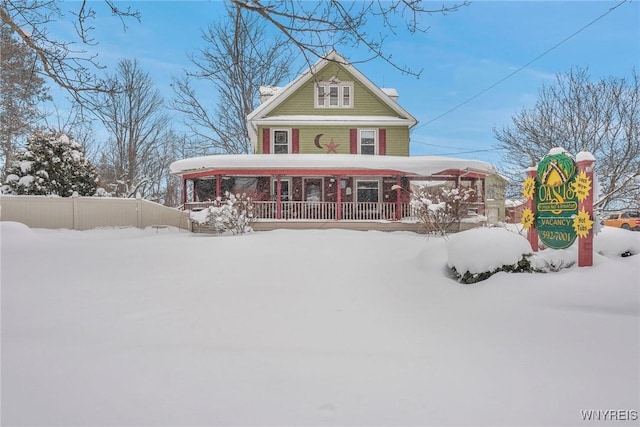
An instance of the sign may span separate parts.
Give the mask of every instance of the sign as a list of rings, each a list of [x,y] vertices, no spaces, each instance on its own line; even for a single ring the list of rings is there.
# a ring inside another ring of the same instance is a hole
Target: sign
[[[589,266],[593,264],[593,202],[594,175],[592,170],[596,160],[591,153],[584,151],[578,154],[577,162],[563,148],[554,148],[540,162],[537,167],[527,168],[527,177],[523,184],[522,192],[527,201],[527,208],[523,211],[521,221],[524,228],[528,230],[527,238],[534,252],[538,250],[538,240],[542,241],[548,248],[561,249],[571,246],[578,237],[578,266]]]

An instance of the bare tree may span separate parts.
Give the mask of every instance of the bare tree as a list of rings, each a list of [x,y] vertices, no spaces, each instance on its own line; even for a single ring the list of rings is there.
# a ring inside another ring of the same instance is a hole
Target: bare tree
[[[13,37],[8,27],[3,24],[0,28],[0,156],[3,160],[3,170],[11,164],[18,148],[35,127],[42,116],[38,106],[41,101],[49,99],[48,90],[43,81],[37,74],[39,67],[35,56],[24,43]]]
[[[634,69],[631,79],[612,77],[593,82],[586,69],[573,69],[566,73],[557,75],[555,84],[541,89],[538,100],[532,109],[522,111],[512,118],[512,126],[494,130],[494,135],[499,142],[498,147],[507,150],[503,160],[509,167],[513,183],[521,182],[524,169],[540,159],[553,147],[560,146],[575,154],[584,150],[591,152],[597,159],[596,170],[603,193],[599,208],[610,208],[637,207],[640,202],[640,88],[638,76]]]
[[[428,27],[422,20],[431,14],[453,12],[468,4],[467,0],[432,8],[427,7],[421,0],[401,0],[345,2],[338,0],[311,2],[300,0],[226,0],[234,5],[263,20],[277,33],[283,34],[285,38],[295,45],[309,64],[329,52],[334,46],[349,45],[366,48],[367,56],[359,60],[351,57],[351,63],[355,63],[380,58],[404,72],[416,75],[421,73],[406,66],[396,63],[391,52],[384,48],[385,39],[402,31],[411,33],[428,31]],[[95,3],[85,0],[69,3],[52,0],[0,0],[0,20],[35,53],[42,68],[42,74],[51,78],[61,87],[67,89],[75,98],[82,99],[86,92],[119,90],[109,85],[110,81],[98,77],[96,72],[101,68],[97,56],[89,49],[98,42],[92,37],[93,23],[97,16]],[[64,20],[67,15],[74,16],[75,36],[68,40],[62,40],[50,34],[48,27],[57,21]],[[111,14],[120,18],[124,29],[129,19],[141,20],[139,11],[126,7],[120,7],[112,0],[102,2]],[[72,5],[65,9],[61,5]]]
[[[251,148],[249,139],[246,119],[247,115],[257,107],[259,89],[260,85],[277,85],[289,78],[291,52],[286,42],[281,37],[269,38],[265,31],[265,26],[260,17],[253,15],[237,6],[229,4],[226,8],[227,16],[203,31],[202,37],[207,46],[189,58],[197,69],[180,79],[174,79],[173,87],[176,96],[172,104],[173,108],[185,114],[185,122],[199,140],[203,153],[210,151],[238,154],[249,153]],[[218,100],[215,108],[209,108],[206,103],[212,92],[217,93]],[[202,83],[214,88],[205,92],[196,90],[193,83]]]
[[[117,66],[116,73],[110,77],[111,82],[123,89],[116,92],[97,94],[94,102],[95,108],[94,112],[110,134],[110,138],[102,150],[103,155],[98,164],[101,174],[101,183],[109,185],[111,190],[118,196],[131,197],[139,193],[144,197],[150,197],[154,180],[159,169],[165,168],[161,154],[164,145],[170,138],[168,130],[169,118],[164,109],[164,102],[159,92],[154,86],[148,74],[142,70],[136,60],[121,60]]]
[[[59,86],[69,91],[74,97],[79,98],[83,92],[110,91],[114,89],[108,82],[96,76],[96,71],[101,68],[96,55],[88,51],[88,47],[97,44],[91,34],[93,29],[92,22],[96,17],[96,12],[93,6],[86,0],[73,4],[73,8],[69,10],[61,9],[62,2],[51,0],[0,0],[0,15],[3,25],[7,27],[12,34],[20,39],[38,59],[39,65],[37,72],[50,78]],[[54,22],[65,19],[66,12],[74,16],[76,38],[72,40],[60,40],[50,34],[48,28]],[[125,18],[140,19],[140,13],[129,8],[121,9],[111,0],[104,0],[106,5],[114,16],[120,17],[125,28]]]
[[[351,58],[350,63],[364,62],[379,58],[405,73],[419,75],[421,70],[417,71],[394,61],[392,53],[385,49],[384,45],[387,38],[401,32],[426,32],[429,27],[424,21],[425,17],[437,13],[444,14],[456,11],[469,4],[467,0],[429,8],[426,2],[418,0],[372,0],[348,2],[337,0],[313,2],[302,0],[229,0],[236,5],[261,17],[294,44],[309,64],[327,54],[334,46],[349,45],[356,47],[364,47],[368,56],[361,59]]]

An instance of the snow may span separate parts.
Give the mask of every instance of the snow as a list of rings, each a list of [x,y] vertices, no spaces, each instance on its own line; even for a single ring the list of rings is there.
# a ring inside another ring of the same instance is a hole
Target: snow
[[[27,175],[20,177],[20,179],[18,181],[18,185],[27,187],[28,186],[33,182],[35,178],[31,175]]]
[[[22,161],[19,166],[24,175],[25,174],[31,171],[31,170],[33,163],[32,161]]]
[[[591,153],[587,151],[581,151],[581,152],[577,154],[576,159],[577,162],[586,161],[596,161],[596,160],[595,156]]]
[[[172,163],[170,169],[172,174],[182,174],[197,171],[220,169],[242,169],[246,170],[275,169],[338,169],[350,170],[357,169],[383,169],[421,176],[429,176],[448,169],[468,170],[484,173],[488,175],[496,173],[496,169],[491,164],[480,161],[437,156],[415,156],[411,157],[397,156],[369,156],[345,154],[269,154],[265,155],[253,154],[251,155],[216,155],[191,158],[180,160]]]
[[[476,228],[462,233],[452,234],[447,243],[448,263],[449,267],[454,267],[460,274],[468,271],[473,274],[494,270],[504,265],[513,265],[522,259],[523,255],[532,253],[531,246],[525,237],[502,228]],[[491,242],[491,251],[486,250],[487,242]],[[483,253],[481,257],[477,257],[477,253]]]
[[[640,350],[639,255],[624,257],[609,255],[628,247],[640,249],[640,233],[607,228],[595,238],[595,266],[586,268],[573,267],[549,274],[497,274],[479,284],[461,285],[447,276],[447,240],[413,234],[333,230],[261,232],[229,237],[201,236],[173,229],[110,229],[83,231],[29,229],[22,224],[2,222],[2,425],[109,425],[113,426],[152,425],[582,425],[581,410],[637,410],[640,399]],[[450,237],[462,250],[479,245],[480,250],[466,254],[485,266],[506,261],[521,245],[495,234],[495,229],[477,235],[467,232]],[[552,253],[563,262],[576,257],[572,250]]]

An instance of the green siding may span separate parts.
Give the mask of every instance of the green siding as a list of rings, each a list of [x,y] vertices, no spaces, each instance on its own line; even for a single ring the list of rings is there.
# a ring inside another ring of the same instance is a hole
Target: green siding
[[[336,150],[338,154],[349,154],[350,150],[350,126],[296,126],[300,131],[299,147],[302,154],[318,154],[327,153],[326,145],[333,139],[334,143],[338,145]],[[407,127],[399,126],[393,127],[386,127],[386,154],[396,156],[409,156],[409,131]],[[262,133],[263,127],[258,127],[258,153],[263,154]],[[321,149],[317,148],[314,143],[315,137],[322,133],[320,140]],[[374,129],[371,127],[359,127],[359,129]],[[284,127],[274,127],[275,128],[281,129]]]
[[[315,91],[313,78],[295,92],[283,103],[270,112],[269,116],[296,115],[357,115],[361,116],[365,115],[369,116],[374,115],[399,117],[396,112],[376,96],[358,81],[339,64],[335,63],[328,63],[321,71],[314,75],[314,79],[318,81],[325,81],[333,77],[337,77],[340,81],[347,82],[354,82],[353,104],[353,108],[315,108]]]

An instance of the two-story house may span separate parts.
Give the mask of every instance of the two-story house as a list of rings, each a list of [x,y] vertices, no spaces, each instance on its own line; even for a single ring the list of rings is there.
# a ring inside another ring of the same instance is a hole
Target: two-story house
[[[494,166],[484,162],[431,156],[409,156],[410,130],[418,121],[398,103],[398,93],[393,89],[379,88],[334,50],[284,87],[261,87],[260,92],[261,103],[247,118],[253,155],[219,155],[181,160],[171,164],[171,172],[183,178],[184,207],[188,209],[201,208],[227,191],[251,193],[256,201],[258,217],[263,220],[314,221],[399,221],[410,216],[409,193],[411,180],[448,182],[452,185],[466,185],[476,188],[478,212],[484,211],[485,177],[496,173]]]

